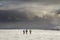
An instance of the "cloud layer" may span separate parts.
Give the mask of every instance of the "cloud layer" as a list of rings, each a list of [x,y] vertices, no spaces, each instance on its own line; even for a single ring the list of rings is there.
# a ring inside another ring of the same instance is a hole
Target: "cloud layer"
[[[4,20],[2,21],[6,20],[5,21],[9,20],[7,21],[11,20],[15,21],[13,20],[20,20],[21,22],[21,20],[25,21],[26,20],[38,22],[36,21],[39,21],[41,25],[41,23],[44,25],[50,25],[51,24],[55,26],[60,26],[60,20],[59,22],[60,18],[60,3],[57,4],[57,5],[52,2],[53,3],[49,2],[44,2],[46,1],[42,2],[27,2],[28,1],[26,0],[26,2],[23,1],[18,1],[20,2],[16,1],[11,2],[13,1],[7,1],[9,2],[3,1],[5,2],[0,3],[0,20]],[[41,1],[42,0],[40,0],[40,1]]]

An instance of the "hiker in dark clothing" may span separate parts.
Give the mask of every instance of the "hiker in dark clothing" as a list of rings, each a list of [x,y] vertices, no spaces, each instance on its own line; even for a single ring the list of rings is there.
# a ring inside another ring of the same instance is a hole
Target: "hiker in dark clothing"
[[[25,34],[25,30],[23,30],[23,34]]]
[[[32,30],[31,32],[31,29],[29,31],[31,35]]]
[[[26,28],[26,35],[28,31]]]

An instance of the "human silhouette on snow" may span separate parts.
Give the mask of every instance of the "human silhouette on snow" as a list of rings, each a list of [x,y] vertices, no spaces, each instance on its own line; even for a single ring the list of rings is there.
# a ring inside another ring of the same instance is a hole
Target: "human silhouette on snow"
[[[26,28],[26,35],[28,31]]]
[[[31,29],[29,31],[31,35],[32,30],[31,32]]]
[[[25,34],[25,30],[23,30],[23,34]]]

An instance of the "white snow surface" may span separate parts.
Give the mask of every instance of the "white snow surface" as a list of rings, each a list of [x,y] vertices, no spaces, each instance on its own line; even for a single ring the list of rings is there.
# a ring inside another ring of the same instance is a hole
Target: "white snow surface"
[[[2,29],[1,31],[0,29],[0,40],[60,40],[60,31],[47,30],[42,30],[32,29],[32,34],[29,33],[29,29],[28,32],[28,34],[23,34],[23,29],[10,29],[6,30]]]

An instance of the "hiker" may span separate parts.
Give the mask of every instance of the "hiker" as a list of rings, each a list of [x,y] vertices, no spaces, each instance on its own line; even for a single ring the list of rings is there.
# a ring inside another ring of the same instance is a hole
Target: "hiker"
[[[28,31],[26,28],[26,35]]]
[[[32,30],[31,32],[31,29],[29,31],[31,35]]]
[[[23,30],[23,34],[25,34],[25,30]]]

